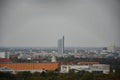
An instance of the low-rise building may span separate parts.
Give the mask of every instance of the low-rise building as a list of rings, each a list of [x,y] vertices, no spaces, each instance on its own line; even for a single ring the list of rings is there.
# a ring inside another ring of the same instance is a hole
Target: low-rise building
[[[0,52],[0,58],[8,58],[9,60],[9,52]]]
[[[0,63],[12,63],[12,61],[10,59],[6,58],[0,58]]]
[[[90,64],[86,64],[72,65],[61,65],[61,71],[59,72],[63,73],[67,73],[72,69],[74,69],[76,72],[81,71],[95,72],[100,72],[106,74],[108,74],[110,70],[110,66],[105,64],[95,64],[94,62],[92,65],[90,61]],[[86,61],[86,63],[87,63],[87,62]]]
[[[10,72],[14,73],[24,71],[29,71],[33,73],[34,72],[42,72],[44,70],[54,70],[58,69],[59,65],[59,63],[55,62],[57,63],[6,63],[0,64],[0,71],[5,72]]]

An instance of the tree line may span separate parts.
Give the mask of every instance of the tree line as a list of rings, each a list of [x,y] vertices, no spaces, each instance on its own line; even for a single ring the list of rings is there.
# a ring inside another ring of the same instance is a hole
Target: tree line
[[[20,72],[19,72],[15,74],[10,73],[6,72],[0,72],[0,80],[120,80],[120,74],[118,73],[112,72],[108,74],[96,73],[92,73],[84,71],[80,71],[76,72],[74,70],[70,70],[69,73],[60,73],[53,71],[48,71],[39,73],[41,72],[38,72],[32,73],[28,71]]]

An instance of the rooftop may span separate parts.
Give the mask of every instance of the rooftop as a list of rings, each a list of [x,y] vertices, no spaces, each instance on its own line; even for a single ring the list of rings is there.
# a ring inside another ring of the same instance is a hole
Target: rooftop
[[[44,70],[42,69],[47,70],[54,70],[58,68],[59,64],[60,63],[2,63],[4,64],[0,64],[0,67],[6,67],[10,68],[14,70]]]
[[[98,62],[78,62],[78,64],[86,65],[87,63],[87,65],[96,64],[101,64]]]
[[[11,62],[11,60],[7,58],[0,58],[0,63],[7,63]]]

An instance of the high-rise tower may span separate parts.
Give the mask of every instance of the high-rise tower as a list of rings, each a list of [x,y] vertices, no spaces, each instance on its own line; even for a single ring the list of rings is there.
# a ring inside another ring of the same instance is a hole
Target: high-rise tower
[[[64,36],[60,39],[58,39],[58,52],[59,54],[63,54],[64,52]]]

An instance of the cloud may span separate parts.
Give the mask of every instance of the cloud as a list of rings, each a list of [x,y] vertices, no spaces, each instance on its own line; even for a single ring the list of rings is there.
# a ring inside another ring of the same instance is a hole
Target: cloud
[[[117,45],[120,45],[119,41],[120,37],[119,35],[120,23],[120,15],[119,17],[120,10],[119,12],[120,6],[120,1],[118,0],[67,0],[5,0],[1,0],[0,10],[0,45],[3,46],[57,46],[57,39],[62,36],[65,35],[65,45],[68,46],[107,46],[114,43]]]

